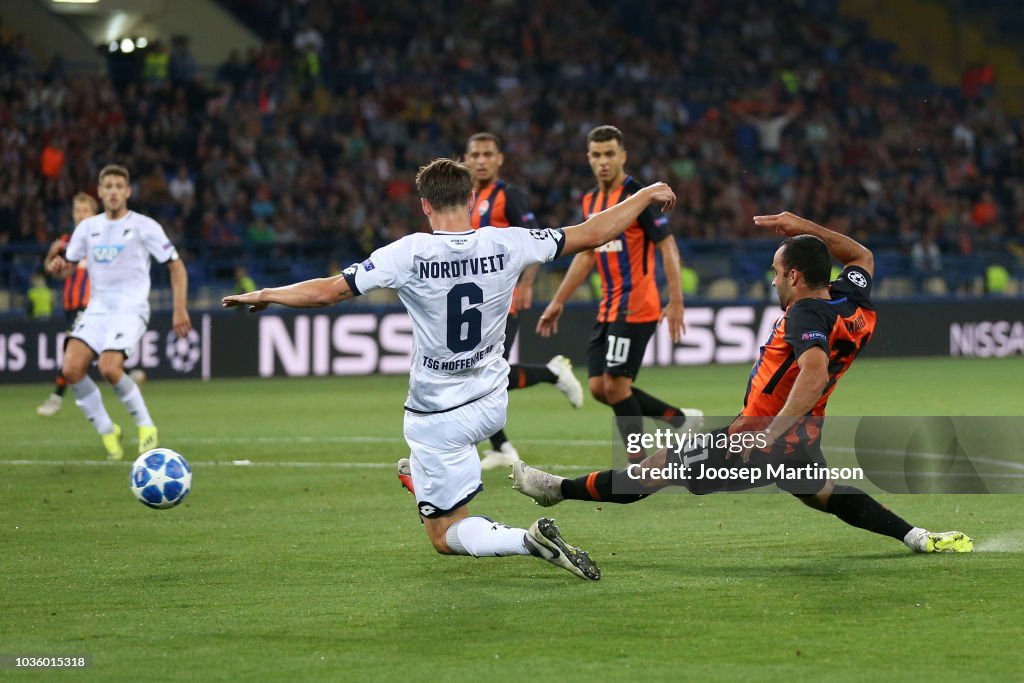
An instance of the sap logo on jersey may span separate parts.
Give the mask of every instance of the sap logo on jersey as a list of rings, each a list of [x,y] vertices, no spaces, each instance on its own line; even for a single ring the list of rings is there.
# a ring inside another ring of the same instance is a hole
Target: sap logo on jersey
[[[115,260],[125,246],[123,245],[97,245],[93,247],[92,260],[97,263],[109,263]]]

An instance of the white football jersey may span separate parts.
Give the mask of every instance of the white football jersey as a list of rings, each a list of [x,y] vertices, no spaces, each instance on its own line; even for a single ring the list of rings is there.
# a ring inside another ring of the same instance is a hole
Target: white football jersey
[[[87,260],[87,269],[90,280],[90,298],[87,311],[99,312],[137,313],[147,320],[149,315],[150,269],[151,257],[162,263],[179,258],[177,252],[167,237],[161,225],[149,217],[130,211],[118,220],[109,220],[104,212],[78,223],[66,248],[66,259],[72,261]]]
[[[430,413],[447,411],[507,387],[509,367],[503,356],[505,320],[511,305],[513,291],[524,267],[550,261],[559,256],[564,242],[563,230],[485,227],[475,231],[422,233],[410,235],[375,251],[367,260],[345,269],[343,274],[353,292],[358,295],[379,288],[394,288],[411,316],[414,330],[414,343],[407,410]]]

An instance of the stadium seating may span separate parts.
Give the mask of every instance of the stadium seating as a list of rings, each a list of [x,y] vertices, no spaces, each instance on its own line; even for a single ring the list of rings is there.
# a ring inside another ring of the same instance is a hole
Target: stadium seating
[[[626,133],[630,170],[644,181],[662,177],[679,189],[680,203],[670,219],[687,258],[708,291],[715,280],[733,280],[738,297],[761,291],[772,250],[750,223],[750,215],[787,208],[856,235],[879,253],[880,292],[912,295],[943,290],[914,269],[908,253],[917,234],[932,230],[948,267],[941,277],[947,295],[981,294],[987,265],[1004,265],[1016,284],[1022,265],[1009,246],[1024,240],[1024,207],[1017,204],[1024,181],[1011,134],[1022,125],[985,102],[963,99],[959,88],[928,83],[929,66],[905,61],[890,37],[871,35],[875,25],[842,16],[829,0],[796,4],[767,13],[751,0],[644,5],[615,1],[600,12],[582,0],[541,7],[460,5],[457,10],[408,4],[380,7],[338,2],[312,3],[223,1],[263,36],[265,45],[247,55],[234,55],[206,79],[170,68],[167,78],[119,81],[34,65],[12,35],[0,39],[0,69],[14,84],[0,106],[1,152],[24,163],[25,173],[0,172],[0,286],[18,298],[51,239],[68,227],[70,194],[93,186],[97,167],[110,161],[125,163],[134,173],[133,207],[159,217],[188,256],[195,286],[229,289],[235,264],[245,264],[261,285],[326,273],[329,263],[347,264],[422,224],[411,182],[417,166],[432,157],[458,154],[468,134],[486,129],[500,133],[506,148],[505,177],[529,191],[537,219],[544,225],[572,224],[579,215],[578,197],[594,182],[582,156],[584,133],[596,123],[618,123]],[[54,178],[41,175],[41,150],[51,142],[66,145],[66,160]],[[788,113],[778,151],[757,136],[762,121]],[[986,189],[994,195],[995,220],[977,224],[970,209]],[[447,42],[445,36],[469,27],[480,42]],[[40,124],[26,128],[12,123],[28,112]],[[787,48],[762,50],[766,35]],[[621,46],[604,53],[591,47],[601,42]]]

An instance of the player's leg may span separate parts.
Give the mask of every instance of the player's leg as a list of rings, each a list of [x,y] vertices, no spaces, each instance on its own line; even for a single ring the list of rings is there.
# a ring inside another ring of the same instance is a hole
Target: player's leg
[[[449,412],[423,415],[407,411],[404,420],[404,434],[410,449],[410,475],[414,486],[417,508],[423,520],[425,530],[435,550],[442,554],[462,554],[478,556],[495,556],[513,554],[528,554],[522,538],[525,530],[509,535],[501,526],[491,529],[492,522],[482,517],[469,517],[467,504],[483,489],[480,461],[475,452],[476,439],[483,438],[503,421],[507,404],[507,394],[501,390],[489,396]],[[492,414],[484,412],[489,408]]]
[[[620,437],[624,444],[637,443],[636,439],[643,433],[643,415],[639,405],[632,391],[632,377],[620,375],[613,375],[606,372],[604,376],[604,394],[615,415]],[[641,452],[636,454],[629,454],[630,462],[641,462],[647,454]]]
[[[441,554],[479,557],[502,557],[514,555],[530,555],[549,562],[583,579],[600,580],[600,570],[590,559],[588,553],[565,542],[558,528],[550,518],[539,518],[529,530],[511,527],[482,516],[470,516],[467,506],[462,506],[447,515],[434,518],[424,518],[424,527],[436,551]]]
[[[556,355],[544,365],[510,364],[508,383],[508,390],[522,389],[541,383],[549,383],[564,394],[574,408],[581,408],[583,401],[583,391],[579,381],[573,373],[571,360],[562,355]],[[507,361],[519,328],[519,315],[508,314],[506,322],[505,335],[505,356]]]
[[[36,410],[37,414],[44,417],[51,417],[57,414],[61,410],[63,403],[63,399],[68,383],[61,371],[58,371],[53,390],[43,403],[38,406]]]
[[[656,331],[658,323],[651,323],[618,323],[614,325],[612,334],[616,336],[615,348],[609,347],[609,356],[620,362],[615,366],[609,365],[609,372],[614,375],[628,374],[632,381],[630,391],[636,402],[637,414],[657,419],[678,428],[686,427],[699,430],[703,422],[703,411],[691,408],[683,408],[671,405],[637,387],[635,383],[650,339]]]
[[[482,489],[480,464],[475,451],[474,444],[503,420],[507,404],[507,393],[497,393],[448,413],[428,415],[405,414],[405,435],[411,451],[410,464],[418,508],[431,544],[438,553],[479,557],[499,557],[511,555],[532,555],[556,564],[583,578],[596,579],[600,574],[585,553],[564,543],[553,523],[547,519],[538,520],[530,530],[510,527],[486,517],[469,515],[468,504]]]
[[[37,414],[41,416],[48,417],[56,415],[61,409],[63,404],[63,400],[68,384],[67,378],[65,377],[61,367],[58,371],[55,381],[54,389],[50,396],[37,408]],[[70,334],[75,326],[75,322],[80,312],[66,311],[65,315],[68,322],[68,335],[64,340],[64,347],[63,351],[65,351],[70,340]]]
[[[508,382],[508,391],[527,388],[542,383],[554,384],[558,381],[558,377],[548,366],[544,365],[510,364],[510,370]]]
[[[558,379],[547,367],[540,365],[510,364],[510,370],[508,382],[508,390],[522,389],[540,383],[555,383]],[[519,330],[519,317],[510,313],[506,316],[504,351],[503,356],[507,361]]]
[[[103,352],[100,356],[99,367],[100,373],[112,386],[116,394],[133,418],[139,432],[139,453],[158,447],[158,433],[139,388],[131,376],[124,371],[125,360],[145,332],[145,322],[138,315],[124,314],[113,315],[107,331]]]
[[[638,502],[671,483],[640,475],[638,467],[664,467],[665,451],[659,451],[641,463],[631,464],[626,470],[612,470],[594,471],[581,477],[569,478],[558,476],[530,466],[523,462],[516,463],[513,467],[513,489],[530,497],[541,506],[548,507],[566,500],[577,500],[623,504]]]
[[[912,551],[921,553],[942,552],[973,552],[973,539],[960,531],[940,532],[930,532],[923,528],[913,526],[859,488],[826,481],[821,490],[811,495],[796,495],[798,499],[809,507],[832,514],[849,525],[902,541]]]
[[[98,355],[89,341],[98,346],[102,346],[102,321],[97,315],[76,326],[75,334],[82,336],[69,339],[63,358],[62,371],[68,382],[75,399],[76,404],[100,435],[109,458],[115,460],[123,459],[123,449],[121,445],[121,428],[113,423],[105,408],[99,388],[88,374],[88,368]]]
[[[544,365],[534,365],[510,364],[509,390],[525,388],[540,383],[547,383],[554,384],[556,389],[563,393],[574,408],[582,408],[583,400],[583,392],[581,384],[573,372],[572,362],[566,357],[560,354],[553,357]]]
[[[607,351],[607,336],[609,327],[607,323],[597,322],[593,329],[592,335],[588,342],[587,352],[588,370],[588,388],[593,398],[599,402],[608,405],[608,401],[605,395],[605,358]]]
[[[677,429],[683,428],[700,429],[703,423],[703,410],[673,406],[640,389],[634,384],[632,388],[632,392],[644,416],[651,417],[667,423]]]
[[[598,322],[595,326],[587,347],[588,367],[588,384],[590,392],[594,399],[612,408],[616,416],[620,429],[620,435],[624,443],[628,443],[630,435],[642,431],[642,419],[640,409],[631,395],[632,375],[636,373],[628,370],[635,364],[638,369],[642,358],[634,363],[615,362],[617,352],[624,350],[628,356],[628,341],[626,347],[616,340],[613,324]],[[610,369],[618,374],[611,374]]]
[[[807,443],[802,443],[787,453],[775,452],[750,458],[753,463],[769,463],[786,468],[793,468],[794,474],[802,471],[821,472],[821,475],[798,476],[786,475],[773,482],[782,490],[792,494],[809,507],[832,514],[849,525],[902,541],[915,552],[970,552],[973,548],[973,540],[960,532],[948,532],[933,534],[922,528],[913,526],[859,488],[835,483],[823,475],[827,464],[818,440],[814,439]]]
[[[513,488],[530,497],[543,506],[550,506],[565,500],[577,500],[626,504],[637,502],[668,486],[682,486],[698,496],[717,492],[742,490],[767,485],[771,481],[755,482],[747,480],[705,476],[705,470],[715,471],[746,466],[739,456],[730,452],[720,437],[727,430],[723,428],[711,432],[701,444],[681,452],[662,449],[638,463],[631,463],[626,469],[595,471],[577,478],[566,478],[551,474],[518,462],[513,469]]]
[[[420,509],[424,528],[436,552],[447,555],[466,555],[476,557],[499,557],[511,555],[526,555],[531,554],[526,530],[512,528],[482,516],[470,516],[467,505],[460,506],[453,510],[443,513],[434,512],[429,517],[422,514],[425,506],[421,504]]]
[[[657,323],[647,323],[637,324],[617,322],[609,326],[605,348],[604,391],[605,398],[615,414],[621,437],[624,443],[628,444],[643,431],[643,410],[633,390],[633,383],[640,370],[648,342],[656,328]],[[629,456],[632,462],[641,462],[646,454],[640,453]]]

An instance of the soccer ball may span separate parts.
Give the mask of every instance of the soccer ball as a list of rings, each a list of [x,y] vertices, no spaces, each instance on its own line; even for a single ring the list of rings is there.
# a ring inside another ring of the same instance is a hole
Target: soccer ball
[[[190,491],[192,474],[189,465],[181,455],[169,449],[157,448],[146,452],[139,456],[132,467],[130,478],[131,490],[140,502],[152,509],[167,509],[178,505],[184,500]]]
[[[145,371],[139,368],[135,368],[130,371],[129,375],[134,382],[140,387],[146,382],[147,378]]]

